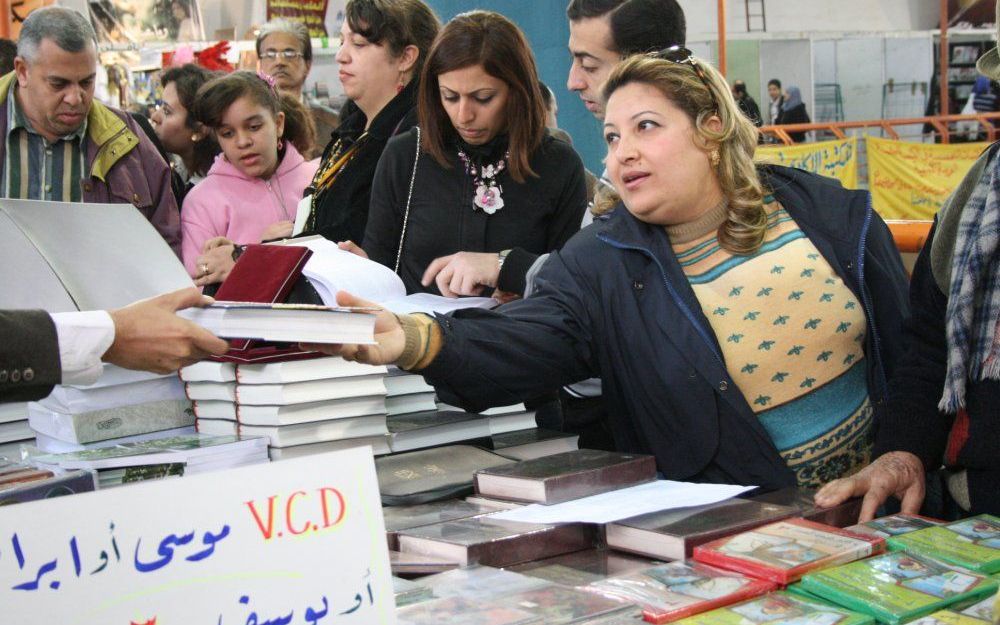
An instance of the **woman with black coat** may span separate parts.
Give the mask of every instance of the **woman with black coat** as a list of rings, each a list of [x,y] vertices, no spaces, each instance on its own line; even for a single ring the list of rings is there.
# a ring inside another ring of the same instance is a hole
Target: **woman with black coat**
[[[426,292],[448,296],[477,295],[493,290],[521,295],[527,270],[538,254],[558,249],[577,231],[587,203],[584,165],[570,145],[548,135],[545,126],[545,110],[534,61],[525,37],[514,24],[499,14],[477,11],[460,15],[446,25],[430,53],[421,78],[418,99],[420,127],[390,141],[375,173],[369,219],[362,246],[368,257],[398,271],[409,293]]]
[[[795,86],[789,86],[785,94],[776,123],[776,125],[799,124],[805,124],[812,123],[807,113],[805,105],[801,98],[801,93],[799,88]],[[790,138],[796,143],[800,143],[805,140],[806,132],[789,133]]]

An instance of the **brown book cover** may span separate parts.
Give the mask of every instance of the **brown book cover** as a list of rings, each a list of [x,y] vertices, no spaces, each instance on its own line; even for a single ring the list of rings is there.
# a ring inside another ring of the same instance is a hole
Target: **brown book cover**
[[[548,525],[509,522],[493,519],[489,515],[442,523],[400,531],[398,535],[400,551],[436,556],[449,560],[455,560],[464,566],[475,563],[496,567],[504,567],[592,547],[594,534],[593,527],[580,524]]]
[[[797,508],[804,519],[840,528],[850,526],[858,523],[861,509],[862,499],[856,498],[850,499],[837,506],[829,508],[820,508],[815,505],[814,498],[816,491],[812,489],[791,487],[765,493],[746,497],[751,500],[785,506],[791,506]]]
[[[452,499],[443,501],[409,506],[388,506],[383,508],[383,512],[389,549],[398,551],[398,539],[397,535],[399,531],[447,521],[472,517],[497,512],[494,508],[472,504],[459,499]]]
[[[690,557],[695,546],[723,537],[787,518],[800,515],[798,508],[749,500],[733,499],[707,505],[673,509],[650,513],[607,524],[606,529],[608,547],[652,557],[673,560],[682,560]]]
[[[476,492],[487,497],[552,504],[559,503],[652,481],[656,476],[655,459],[651,456],[584,449],[572,451],[477,472],[475,478]]]

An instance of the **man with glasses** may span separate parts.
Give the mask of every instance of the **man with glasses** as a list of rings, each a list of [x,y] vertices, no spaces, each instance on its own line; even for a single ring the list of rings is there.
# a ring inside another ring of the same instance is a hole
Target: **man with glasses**
[[[256,50],[259,60],[259,69],[264,73],[271,75],[275,80],[276,86],[280,91],[302,99],[304,86],[312,65],[312,47],[308,29],[304,24],[284,19],[275,19],[263,25],[256,38]]]

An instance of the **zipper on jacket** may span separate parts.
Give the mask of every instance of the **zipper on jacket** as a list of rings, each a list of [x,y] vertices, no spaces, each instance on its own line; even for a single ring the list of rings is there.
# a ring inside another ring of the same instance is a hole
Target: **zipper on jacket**
[[[876,365],[883,401],[888,397],[888,387],[882,362],[880,341],[867,288],[864,277],[864,261],[866,249],[866,240],[873,214],[873,210],[871,194],[867,193],[866,214],[859,241],[857,263],[858,271],[859,289],[861,293],[862,303],[869,321],[869,330],[872,335],[873,345],[875,353]]]
[[[667,277],[666,271],[659,259],[648,249],[637,246],[626,245],[613,240],[602,233],[597,235],[600,240],[618,249],[637,251],[642,253],[654,261],[659,269],[664,283],[669,293],[683,313],[694,327],[709,348],[712,354],[727,373],[725,363],[701,325],[697,321],[690,309],[683,301]]]

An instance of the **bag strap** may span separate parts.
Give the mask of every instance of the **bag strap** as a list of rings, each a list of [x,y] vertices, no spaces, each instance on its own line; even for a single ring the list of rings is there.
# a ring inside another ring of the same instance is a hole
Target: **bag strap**
[[[417,134],[416,149],[415,158],[410,180],[404,215],[403,223],[399,241],[394,271],[398,276],[400,267],[405,237],[416,175],[419,161],[419,157],[421,150],[421,131],[419,126],[414,127]]]

